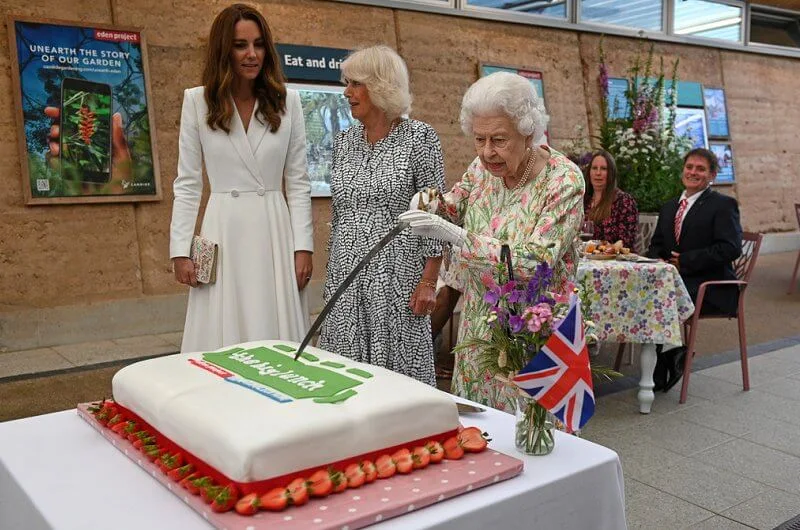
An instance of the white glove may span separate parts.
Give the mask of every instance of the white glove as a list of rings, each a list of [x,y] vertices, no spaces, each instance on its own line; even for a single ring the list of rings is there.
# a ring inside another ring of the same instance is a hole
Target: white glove
[[[413,233],[423,237],[438,239],[459,247],[463,245],[467,236],[467,231],[447,221],[436,215],[424,211],[416,210],[411,210],[400,214],[399,218],[400,222],[408,223]]]
[[[440,192],[435,188],[427,188],[413,195],[409,205],[409,210],[419,210],[434,213],[438,210]]]

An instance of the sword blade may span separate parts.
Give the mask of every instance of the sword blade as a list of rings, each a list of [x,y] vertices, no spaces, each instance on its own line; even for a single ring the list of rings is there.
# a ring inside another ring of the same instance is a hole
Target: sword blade
[[[328,314],[333,308],[337,300],[352,283],[358,274],[374,256],[390,243],[396,236],[408,227],[408,223],[400,222],[369,251],[349,274],[328,301],[312,325],[297,351],[294,360],[297,360],[315,333],[321,325]]]

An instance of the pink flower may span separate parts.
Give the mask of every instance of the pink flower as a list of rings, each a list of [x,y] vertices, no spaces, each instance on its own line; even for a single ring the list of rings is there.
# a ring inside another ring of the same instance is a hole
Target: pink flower
[[[527,322],[527,327],[530,332],[535,333],[540,331],[544,324],[552,322],[553,318],[551,307],[545,303],[540,303],[535,306],[526,308],[523,313],[523,317]]]
[[[501,218],[498,216],[491,218],[490,225],[491,229],[494,231],[498,230],[500,226],[501,222]]]
[[[480,280],[485,288],[492,290],[498,288],[491,272],[492,271],[486,271],[481,274]]]

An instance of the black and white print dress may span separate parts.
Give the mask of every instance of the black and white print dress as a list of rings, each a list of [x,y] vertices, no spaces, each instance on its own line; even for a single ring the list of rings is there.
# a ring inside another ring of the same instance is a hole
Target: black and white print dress
[[[420,121],[405,119],[373,146],[364,139],[364,126],[358,122],[335,138],[331,174],[332,220],[324,298],[326,303],[346,277],[375,244],[395,226],[399,215],[408,209],[411,198],[418,191],[431,187],[444,191],[444,169],[440,141],[432,127]],[[413,315],[408,302],[418,284],[427,258],[441,255],[441,244],[435,240],[414,236],[407,230],[400,234],[366,265],[336,304],[323,325],[319,344],[322,349],[359,361],[384,367],[434,386],[435,378],[430,317]]]

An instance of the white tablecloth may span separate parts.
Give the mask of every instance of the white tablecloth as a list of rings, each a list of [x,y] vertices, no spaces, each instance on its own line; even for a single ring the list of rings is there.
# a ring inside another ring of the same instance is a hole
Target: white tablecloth
[[[0,424],[0,528],[7,530],[63,529],[67,530],[122,529],[209,529],[208,523],[121,453],[79,417],[74,409]],[[372,526],[377,530],[413,529],[494,530],[532,529],[543,530],[618,530],[626,528],[622,469],[617,454],[604,447],[558,432],[554,453],[544,457],[522,457],[513,446],[514,416],[490,409],[486,412],[461,416],[464,425],[480,427],[491,435],[493,449],[525,460],[525,471],[517,477]]]

